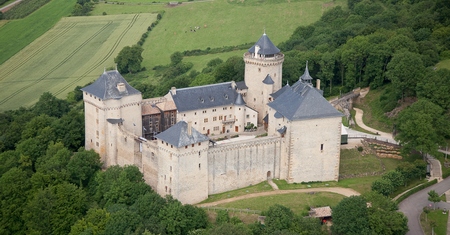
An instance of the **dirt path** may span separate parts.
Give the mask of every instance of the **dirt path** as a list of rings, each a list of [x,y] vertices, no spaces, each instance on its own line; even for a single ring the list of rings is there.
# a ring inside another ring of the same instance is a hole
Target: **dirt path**
[[[309,188],[305,189],[285,190],[280,190],[264,192],[249,194],[231,198],[225,199],[218,201],[209,203],[197,204],[197,206],[202,207],[209,207],[216,206],[222,204],[236,201],[251,198],[274,195],[294,193],[298,193],[319,192],[328,192],[335,193],[343,195],[347,197],[355,195],[355,196],[360,195],[360,193],[352,189],[347,188],[335,187],[329,187],[325,188]]]
[[[355,120],[358,126],[359,126],[364,129],[374,133],[378,133],[381,137],[394,141],[394,140],[391,133],[382,132],[382,131],[366,126],[363,122],[363,110],[357,108],[353,108],[356,112],[355,116]]]

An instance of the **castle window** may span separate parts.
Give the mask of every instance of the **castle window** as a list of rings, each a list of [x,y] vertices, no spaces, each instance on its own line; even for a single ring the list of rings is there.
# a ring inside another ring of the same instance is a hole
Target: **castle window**
[[[169,194],[171,194],[171,189],[169,187]]]
[[[238,109],[241,110],[241,108]]]
[[[173,145],[171,145],[171,148],[173,148]]]
[[[164,175],[164,180],[166,180],[166,175]]]
[[[161,141],[163,145],[164,142],[165,141]]]
[[[170,166],[170,172],[172,172],[172,166]]]
[[[208,118],[205,118],[204,121],[204,123],[207,123],[208,122]]]
[[[166,146],[168,146],[168,143],[166,143]]]
[[[199,166],[199,170],[201,170],[201,164],[199,162],[198,168]]]
[[[208,111],[204,110],[203,113],[206,113]]]
[[[320,150],[323,151],[323,144],[321,144],[321,146]]]
[[[256,98],[254,98],[254,102],[256,102]]]
[[[214,131],[218,131],[219,130],[219,126],[217,126],[213,128]]]
[[[99,124],[99,120],[97,119],[96,118],[96,123]]]
[[[194,122],[195,126],[197,123],[198,122]]]
[[[96,135],[98,136],[99,135],[99,131],[96,131]]]
[[[223,116],[219,116],[219,120],[222,120],[223,118]]]
[[[232,109],[232,107],[229,108]]]
[[[170,183],[172,183],[172,177],[170,177]]]
[[[274,77],[276,77],[276,73],[274,73]]]
[[[92,97],[91,93],[90,96],[91,97]]]
[[[201,152],[199,151],[198,153],[200,158]]]
[[[185,148],[186,149],[189,147],[186,145]]]
[[[249,115],[246,115],[246,118],[249,118]]]
[[[217,121],[217,117],[213,117],[213,121]]]
[[[96,144],[97,148],[99,145],[99,143],[97,141]]]
[[[194,144],[192,144],[192,147],[194,147]]]
[[[196,112],[193,114],[196,115]]]
[[[187,114],[183,114],[184,118],[186,115]]]
[[[199,142],[198,144],[200,147],[201,143],[201,142]]]
[[[224,107],[223,110],[227,110],[227,107]]]
[[[165,186],[165,192],[167,192],[167,186]]]
[[[205,130],[205,127],[203,127],[203,130]]]
[[[258,72],[261,72],[261,68],[258,68]]]

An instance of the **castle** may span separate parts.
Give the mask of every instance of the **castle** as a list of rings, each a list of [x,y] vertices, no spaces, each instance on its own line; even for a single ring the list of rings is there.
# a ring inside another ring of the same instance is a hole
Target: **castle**
[[[318,82],[317,88],[312,85],[312,80],[307,65],[304,73],[295,84],[282,86],[282,65],[285,57],[265,33],[243,56],[245,63],[245,76],[243,82],[231,82],[178,89],[174,87],[163,97],[144,99],[139,91],[129,85],[118,71],[106,71],[92,84],[82,88],[85,107],[85,148],[94,150],[100,155],[105,167],[113,165],[137,165],[143,174],[145,181],[158,193],[163,196],[169,194],[184,203],[194,204],[204,200],[210,195],[256,184],[271,178],[285,179],[288,183],[318,181],[337,181],[339,174],[339,163],[342,114],[324,99]],[[227,143],[217,143],[211,140],[210,136],[227,133],[232,134],[243,133],[246,128],[255,125],[260,126],[264,125],[268,136]]]

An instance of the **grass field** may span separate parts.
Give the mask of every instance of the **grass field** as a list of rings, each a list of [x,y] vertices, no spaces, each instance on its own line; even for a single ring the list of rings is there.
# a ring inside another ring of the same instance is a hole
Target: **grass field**
[[[448,212],[445,214],[442,213],[442,210],[431,210],[427,215],[423,212],[420,217],[420,222],[424,231],[425,235],[430,235],[432,234],[432,230],[430,226],[430,221],[435,221],[436,225],[436,227],[434,227],[434,234],[437,235],[446,235],[447,233],[447,228]]]
[[[35,12],[23,19],[17,20],[11,20],[0,28],[0,64],[3,63],[46,32],[58,22],[61,18],[70,14],[77,0],[54,0],[45,5]]]
[[[0,66],[0,86],[6,88],[0,94],[0,111],[16,108],[20,106],[28,106],[34,103],[44,91],[48,91],[61,98],[62,98],[77,85],[82,85],[97,78],[103,72],[104,68],[114,66],[114,58],[123,47],[133,44],[138,41],[147,28],[156,18],[156,14],[137,14],[88,17],[76,17],[64,18],[54,27],[6,62]]]
[[[244,5],[225,0],[197,2],[187,2],[175,7],[169,7],[163,4],[145,4],[139,5],[133,0],[128,0],[123,5],[98,3],[92,14],[113,14],[136,13],[145,11],[150,12],[165,11],[163,18],[159,24],[150,34],[144,46],[143,58],[144,56],[143,66],[149,68],[170,63],[170,56],[173,52],[186,50],[212,48],[226,46],[232,46],[257,41],[265,30],[275,45],[288,39],[296,28],[301,25],[307,25],[317,21],[325,10],[337,5],[344,5],[346,1],[340,0],[332,2],[322,1],[299,1],[295,2],[283,1],[275,3],[263,3],[253,0]],[[189,31],[197,26],[201,28],[195,32]]]
[[[341,152],[340,164],[340,168],[339,175],[351,175],[355,174],[357,175],[362,174],[366,174],[383,172],[383,170],[380,159],[379,159],[374,155],[371,154],[363,155],[356,149],[342,149]]]
[[[445,69],[443,68],[450,70],[450,59],[445,59],[447,60],[443,60],[439,62],[436,66],[438,69]]]
[[[282,205],[291,209],[295,213],[299,215],[303,215],[308,212],[310,206],[316,207],[321,206],[329,206],[333,207],[340,201],[345,197],[339,194],[323,192],[316,193],[312,194],[308,193],[296,193],[276,195],[266,196],[256,198],[252,198],[240,200],[233,202],[223,204],[219,204],[218,207],[245,209],[264,211],[268,210],[270,206],[277,204]]]

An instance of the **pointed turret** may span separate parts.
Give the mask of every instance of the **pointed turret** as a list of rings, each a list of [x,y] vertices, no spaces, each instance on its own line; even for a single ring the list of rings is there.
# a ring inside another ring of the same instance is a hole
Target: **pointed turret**
[[[235,105],[241,105],[241,106],[246,104],[242,97],[240,93],[238,93],[236,98]]]
[[[263,81],[261,81],[265,84],[269,85],[274,84],[274,82],[270,75],[268,73],[267,75]]]
[[[265,57],[272,57],[276,54],[280,53],[280,51],[271,41],[268,36],[264,33],[261,37],[248,51],[249,52],[255,55],[255,57],[260,57],[257,55],[262,55]]]
[[[299,80],[300,80],[306,83],[311,84],[312,84],[312,79],[314,79],[310,76],[308,68],[308,60],[306,63],[306,66],[304,74],[301,76],[300,76]]]

